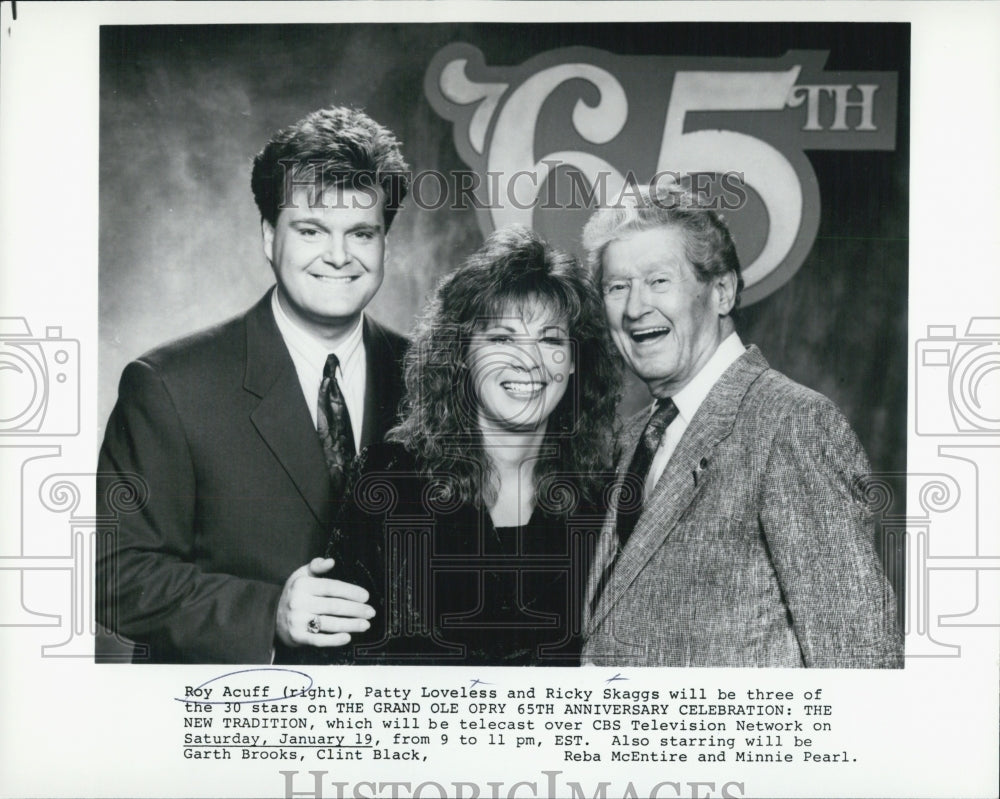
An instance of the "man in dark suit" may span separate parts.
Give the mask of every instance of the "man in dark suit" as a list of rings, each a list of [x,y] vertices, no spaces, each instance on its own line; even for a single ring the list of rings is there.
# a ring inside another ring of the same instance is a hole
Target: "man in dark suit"
[[[656,402],[626,424],[619,467],[618,503],[609,512],[589,578],[584,614],[584,662],[610,665],[900,668],[903,654],[893,595],[873,546],[873,524],[857,489],[871,469],[855,433],[832,402],[771,369],[756,346],[744,347],[731,320],[743,283],[732,239],[720,217],[677,190],[638,197],[633,207],[598,210],[585,229],[584,242],[601,286],[609,330],[628,367],[645,381]]]
[[[136,661],[262,663],[300,659],[303,647],[341,647],[369,627],[368,593],[340,572],[332,559],[320,559],[344,495],[346,478],[356,451],[381,438],[394,423],[402,391],[401,364],[407,342],[363,313],[383,281],[386,232],[408,188],[408,170],[393,134],[357,110],[334,108],[318,111],[276,134],[254,160],[251,184],[261,216],[263,247],[277,284],[243,316],[143,355],[125,368],[100,455],[97,513],[106,514],[123,482],[144,483],[149,497],[136,513],[119,515],[115,533],[101,543],[97,555],[98,622],[136,642]]]

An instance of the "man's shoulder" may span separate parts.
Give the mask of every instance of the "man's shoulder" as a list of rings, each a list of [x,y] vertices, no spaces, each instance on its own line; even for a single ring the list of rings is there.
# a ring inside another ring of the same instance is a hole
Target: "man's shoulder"
[[[822,395],[797,382],[780,371],[771,366],[757,345],[750,344],[740,356],[730,364],[713,386],[710,395],[717,402],[734,402],[741,405],[749,399],[757,399],[762,402],[790,403],[807,402],[822,399]]]
[[[238,342],[243,328],[244,317],[242,315],[226,321],[181,337],[160,345],[139,356],[138,360],[146,363],[158,369],[168,371],[189,364],[194,360],[206,358],[217,359]]]
[[[750,404],[778,415],[799,416],[810,416],[818,412],[837,411],[835,403],[828,397],[818,391],[796,381],[773,367],[768,366],[749,387],[743,404]]]
[[[755,395],[762,401],[779,403],[793,407],[807,406],[817,403],[829,402],[829,399],[817,391],[796,381],[782,372],[772,367],[768,366],[751,385],[748,394]]]
[[[389,353],[396,360],[401,360],[410,343],[407,338],[376,320],[366,314],[365,318],[367,346],[380,348]]]
[[[250,317],[261,318],[267,309],[262,309],[262,301],[246,311],[219,323],[160,345],[139,356],[136,360],[152,368],[162,375],[181,374],[192,370],[219,369],[229,364],[242,369],[245,358],[247,342],[247,322]]]
[[[737,411],[737,423],[747,428],[754,428],[767,435],[814,447],[833,440],[843,441],[846,447],[856,448],[856,436],[846,416],[832,399],[821,393],[792,379],[778,370],[768,366],[748,388]]]

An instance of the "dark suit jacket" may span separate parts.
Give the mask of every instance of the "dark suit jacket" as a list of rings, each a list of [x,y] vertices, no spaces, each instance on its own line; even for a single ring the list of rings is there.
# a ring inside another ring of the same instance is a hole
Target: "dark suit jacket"
[[[698,410],[653,491],[592,615],[585,604],[583,662],[609,665],[823,667],[901,667],[903,639],[895,618],[895,602],[874,549],[872,521],[857,492],[857,480],[871,471],[866,456],[845,418],[829,400],[772,370],[758,350],[752,346],[721,377]],[[606,522],[588,582],[588,597],[592,597],[614,545],[615,510]],[[628,423],[619,474],[631,459],[647,417],[644,412]]]
[[[97,514],[112,515],[118,474],[138,476],[148,486],[148,499],[138,512],[118,515],[110,538],[99,545],[97,561],[98,622],[148,648],[149,662],[208,662],[265,663],[271,660],[277,603],[285,580],[293,571],[323,552],[340,499],[333,496],[319,441],[290,356],[273,319],[270,292],[244,316],[148,353],[125,367],[99,459]],[[366,317],[363,333],[368,366],[362,444],[381,439],[394,422],[402,391],[401,363],[407,342]]]

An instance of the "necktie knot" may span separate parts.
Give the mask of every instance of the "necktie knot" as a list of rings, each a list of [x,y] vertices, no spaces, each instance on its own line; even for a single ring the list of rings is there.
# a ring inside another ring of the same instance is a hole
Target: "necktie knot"
[[[643,434],[644,444],[653,453],[659,446],[666,429],[674,420],[678,414],[678,410],[672,398],[664,398],[657,401],[656,407],[648,422]]]
[[[333,379],[339,366],[339,361],[337,357],[334,353],[329,353],[324,364],[323,375],[324,379]]]

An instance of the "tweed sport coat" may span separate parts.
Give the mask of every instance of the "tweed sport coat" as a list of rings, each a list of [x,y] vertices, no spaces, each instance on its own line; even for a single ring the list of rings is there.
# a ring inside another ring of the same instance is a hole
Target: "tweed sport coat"
[[[894,597],[874,549],[872,518],[856,495],[856,480],[871,472],[865,453],[845,418],[830,400],[771,369],[757,348],[752,346],[722,375],[697,411],[650,496],[592,614],[589,605],[614,548],[616,511],[609,512],[589,575],[584,614],[584,663],[621,666],[789,667],[889,668],[902,666],[902,637],[896,618]],[[629,421],[625,431],[618,480],[622,480],[648,416],[644,411]]]
[[[269,291],[247,314],[144,355],[125,368],[100,455],[97,488],[98,515],[116,519],[109,536],[100,538],[97,560],[98,622],[138,643],[133,660],[142,662],[269,663],[272,657],[276,608],[285,579],[296,569],[322,553],[343,498],[334,496],[319,440],[292,361],[274,320]],[[401,365],[407,341],[366,317],[363,333],[367,367],[362,444],[380,440],[394,423],[403,388]],[[114,513],[116,484],[138,478],[148,486],[148,499],[136,513]],[[290,653],[278,646],[275,659],[282,663]]]

